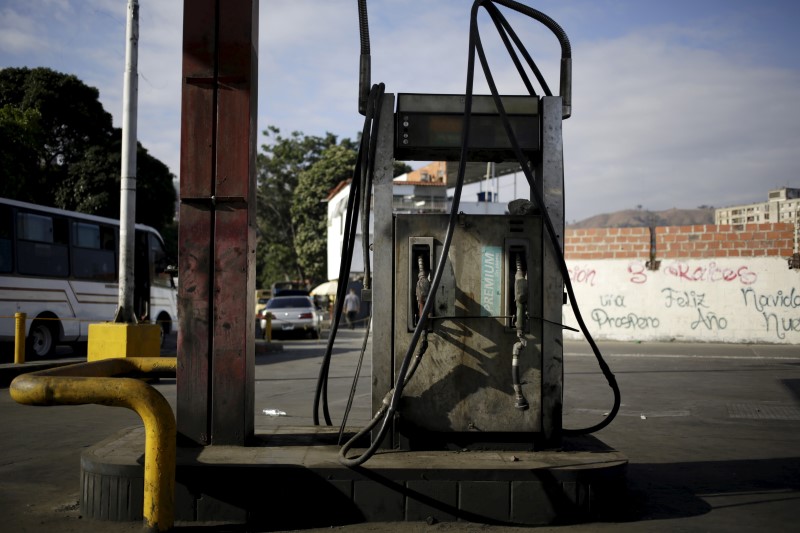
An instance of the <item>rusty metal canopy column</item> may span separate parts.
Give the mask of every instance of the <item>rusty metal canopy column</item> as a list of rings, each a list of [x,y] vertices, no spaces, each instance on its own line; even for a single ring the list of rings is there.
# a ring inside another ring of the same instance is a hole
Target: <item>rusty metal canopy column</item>
[[[258,0],[196,0],[184,2],[179,247],[179,316],[177,386],[177,430],[180,444],[221,445],[245,445],[254,433],[254,352],[255,335],[254,306],[255,270],[255,180],[257,82]]]

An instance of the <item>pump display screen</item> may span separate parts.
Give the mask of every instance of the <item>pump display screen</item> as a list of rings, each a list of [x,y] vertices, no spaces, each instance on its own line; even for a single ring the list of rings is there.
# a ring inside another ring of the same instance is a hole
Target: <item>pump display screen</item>
[[[398,111],[395,116],[396,128],[395,158],[402,160],[458,160],[461,152],[463,119],[463,97],[443,95],[398,95]],[[492,102],[478,101],[478,105],[473,104],[468,141],[469,155],[468,159],[474,161],[498,161],[517,160],[501,119]],[[525,99],[525,106],[511,102],[506,108],[509,122],[521,149],[529,157],[539,149],[539,125],[536,102],[529,97],[516,97]],[[403,96],[416,97],[411,103],[404,102]]]
[[[461,136],[462,122],[461,117],[452,115],[419,115],[414,117],[413,127],[414,133],[410,136],[423,143],[421,144],[435,147],[459,146]]]

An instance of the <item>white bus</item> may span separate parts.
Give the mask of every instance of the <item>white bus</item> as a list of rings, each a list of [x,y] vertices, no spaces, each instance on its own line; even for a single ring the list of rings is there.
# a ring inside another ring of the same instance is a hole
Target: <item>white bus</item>
[[[26,313],[26,352],[28,359],[53,356],[57,345],[68,344],[80,350],[86,347],[89,323],[113,321],[118,306],[119,220],[112,219],[0,198],[0,341],[14,341],[15,313]],[[177,326],[177,291],[173,277],[174,269],[168,266],[163,239],[156,230],[138,223],[135,227],[134,276],[134,312],[139,320],[159,324],[165,337]]]

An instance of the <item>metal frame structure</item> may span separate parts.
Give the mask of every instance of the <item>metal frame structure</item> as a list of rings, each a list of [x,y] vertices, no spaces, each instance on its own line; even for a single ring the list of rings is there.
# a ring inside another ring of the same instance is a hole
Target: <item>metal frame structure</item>
[[[255,332],[254,309],[255,277],[255,174],[257,95],[258,0],[200,0],[184,3],[182,119],[179,250],[179,282],[178,391],[177,414],[179,438],[195,444],[245,445],[254,435],[254,354]]]
[[[541,430],[533,434],[521,424],[518,434],[506,433],[510,441],[536,442],[543,446],[557,446],[560,441],[562,429],[563,379],[562,308],[564,301],[564,283],[550,235],[542,223],[534,235],[525,236],[537,242],[537,249],[541,250],[540,260],[541,284],[535,291],[541,299],[542,321],[537,321],[536,357],[541,357],[541,380],[537,404],[541,410]],[[377,141],[378,145],[375,175],[373,179],[375,204],[374,250],[392,250],[392,253],[375,253],[374,300],[396,302],[396,298],[405,298],[405,288],[398,285],[408,284],[407,276],[398,277],[395,273],[407,259],[397,257],[395,217],[392,213],[392,165],[395,129],[395,94],[385,93]],[[556,240],[563,252],[564,214],[562,127],[562,97],[541,97],[538,121],[540,145],[533,169],[540,198],[544,199],[546,208],[557,233]],[[406,329],[406,316],[398,316],[397,304],[390,306],[379,306],[374,309],[373,323],[372,406],[374,413],[379,410],[387,392],[395,386],[399,361],[403,357],[395,333],[398,328]],[[394,427],[381,444],[384,448],[402,449],[408,444],[401,426],[395,421]],[[535,200],[534,191],[530,191],[529,200]],[[402,406],[397,417],[403,418]]]

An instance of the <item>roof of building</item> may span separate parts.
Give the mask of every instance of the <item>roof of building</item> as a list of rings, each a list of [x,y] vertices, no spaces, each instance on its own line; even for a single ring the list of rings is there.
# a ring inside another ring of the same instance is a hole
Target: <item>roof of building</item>
[[[325,200],[325,201],[329,201],[335,196],[343,189],[351,183],[352,179],[346,179],[348,180],[343,180],[338,183],[335,187],[330,190]]]

